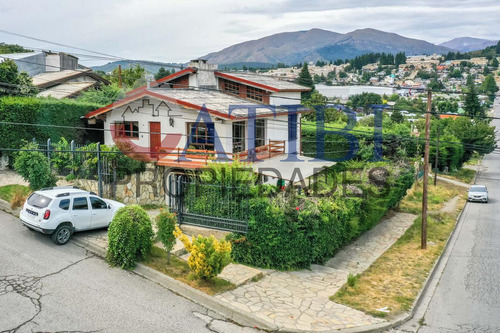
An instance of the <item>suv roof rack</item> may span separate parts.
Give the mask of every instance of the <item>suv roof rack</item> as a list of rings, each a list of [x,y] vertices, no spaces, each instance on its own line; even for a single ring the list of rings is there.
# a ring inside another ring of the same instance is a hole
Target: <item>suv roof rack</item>
[[[59,187],[49,187],[43,188],[39,191],[55,190],[56,189],[80,189],[79,187],[75,186],[61,186]]]

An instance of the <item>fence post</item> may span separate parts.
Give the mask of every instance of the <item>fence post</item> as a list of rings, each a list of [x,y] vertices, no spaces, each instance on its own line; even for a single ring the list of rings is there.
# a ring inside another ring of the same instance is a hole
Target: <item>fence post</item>
[[[71,165],[72,165],[71,171],[74,176],[76,177],[76,170],[75,164],[76,166],[75,159],[75,143],[73,139],[70,143],[70,148],[72,161]]]
[[[51,140],[50,137],[47,141],[47,155],[49,167],[50,170],[51,166]]]
[[[117,179],[117,175],[116,168],[117,167],[113,168],[113,185],[112,189],[113,193],[113,199],[116,200],[116,195]]]
[[[101,156],[100,151],[101,151],[100,147],[100,143],[97,143],[97,155],[98,181],[98,193],[101,198],[103,194],[102,174],[101,161]]]
[[[182,190],[183,192],[182,185],[182,178],[183,177],[179,176],[177,178],[176,198],[177,196],[177,208],[178,224],[181,225],[182,223],[183,197],[183,195]]]

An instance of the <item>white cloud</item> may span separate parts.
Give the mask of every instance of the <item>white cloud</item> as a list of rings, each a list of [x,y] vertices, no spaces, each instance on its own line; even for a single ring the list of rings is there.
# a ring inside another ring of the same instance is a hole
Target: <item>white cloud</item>
[[[500,4],[493,0],[443,0],[438,2],[431,0],[416,0],[409,2],[397,2],[386,0],[373,1],[331,0],[304,1],[300,0],[255,0],[242,4],[233,1],[221,0],[202,1],[128,0],[75,0],[71,1],[55,0],[28,0],[0,4],[0,29],[7,30],[127,58],[183,62],[243,41],[260,38],[278,32],[319,28],[343,33],[362,28],[373,28],[438,43],[457,37],[467,36],[492,39],[499,39],[500,23],[498,19]],[[28,46],[48,48],[56,50],[61,48],[0,33],[0,41],[13,42]]]

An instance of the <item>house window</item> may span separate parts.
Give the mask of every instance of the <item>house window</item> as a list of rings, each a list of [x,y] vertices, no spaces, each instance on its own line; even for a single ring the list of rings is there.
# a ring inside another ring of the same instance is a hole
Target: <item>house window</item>
[[[208,150],[214,150],[215,135],[214,124],[212,123],[208,124],[204,123],[187,123],[187,133],[189,133],[189,145],[194,147],[195,149]]]
[[[239,94],[240,86],[240,85],[241,84],[230,81],[225,80],[224,83],[224,90],[229,93],[237,95]]]
[[[266,124],[265,119],[256,119],[255,128],[255,134],[256,132],[255,139],[255,147],[265,146],[266,142],[266,134],[265,136],[266,130]]]
[[[265,91],[261,89],[256,88],[249,86],[247,86],[247,98],[261,102],[263,102],[263,97],[265,93]]]
[[[121,123],[115,123],[116,129],[117,137],[138,138],[139,138],[139,127],[138,122],[125,122]]]
[[[239,121],[237,122],[233,122],[232,126],[233,138],[233,153],[237,153],[240,152],[245,151],[245,132],[246,122],[244,121]]]

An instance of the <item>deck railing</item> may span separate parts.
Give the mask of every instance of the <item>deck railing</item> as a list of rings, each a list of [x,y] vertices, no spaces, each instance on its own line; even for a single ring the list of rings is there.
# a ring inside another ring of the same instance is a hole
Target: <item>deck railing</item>
[[[207,165],[208,161],[214,160],[231,162],[236,159],[241,160],[248,159],[250,154],[249,150],[237,153],[224,153],[211,150],[190,149],[161,147],[158,151],[159,160],[169,160],[178,164],[187,163]],[[255,153],[253,157],[257,159],[265,159],[280,155],[285,153],[285,140],[269,140],[269,144],[261,146],[255,148]],[[226,156],[226,158],[221,157],[220,155]]]

